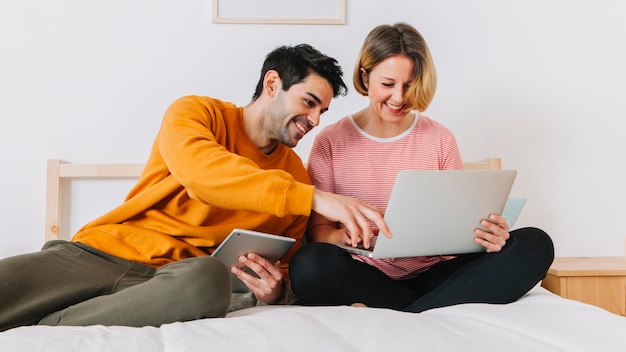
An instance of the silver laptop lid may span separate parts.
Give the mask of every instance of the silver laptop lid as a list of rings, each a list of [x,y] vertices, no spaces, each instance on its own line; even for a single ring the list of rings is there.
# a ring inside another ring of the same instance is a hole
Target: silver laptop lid
[[[480,226],[480,220],[486,218],[492,213],[501,214],[513,184],[517,172],[513,170],[405,170],[398,173],[386,210],[385,220],[394,237],[390,239],[379,235],[372,257],[379,258],[458,254],[484,251],[484,248],[473,241],[474,229]]]

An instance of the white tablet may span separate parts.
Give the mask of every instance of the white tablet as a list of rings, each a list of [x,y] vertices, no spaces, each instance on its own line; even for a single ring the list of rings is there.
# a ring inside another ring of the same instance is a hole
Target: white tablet
[[[234,229],[213,253],[212,256],[223,262],[227,267],[238,266],[238,257],[250,253],[258,254],[270,262],[274,263],[284,255],[293,245],[297,241],[293,238],[269,234],[255,231],[239,229]],[[232,273],[232,292],[248,292],[249,290],[246,285]],[[257,275],[251,271],[247,271],[253,275]]]

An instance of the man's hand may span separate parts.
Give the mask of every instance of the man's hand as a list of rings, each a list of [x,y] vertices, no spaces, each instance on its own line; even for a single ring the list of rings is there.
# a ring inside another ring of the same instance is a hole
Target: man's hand
[[[242,268],[247,267],[259,276],[258,278],[237,267],[232,267],[231,272],[235,274],[238,278],[242,280],[256,297],[260,301],[267,304],[271,304],[277,302],[281,297],[284,289],[283,278],[283,274],[280,268],[280,261],[273,264],[257,254],[249,253],[245,256],[239,256],[239,262]]]
[[[369,249],[370,240],[374,235],[374,230],[370,224],[370,220],[375,224],[379,232],[391,239],[391,234],[383,218],[383,212],[378,208],[354,198],[321,191],[315,188],[312,207],[315,212],[323,216],[329,220],[343,224],[345,233],[349,236],[352,245],[356,247],[360,241],[365,247]]]

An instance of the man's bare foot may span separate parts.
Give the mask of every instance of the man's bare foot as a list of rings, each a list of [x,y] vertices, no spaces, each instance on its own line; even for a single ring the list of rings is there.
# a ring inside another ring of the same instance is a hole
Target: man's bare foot
[[[365,304],[361,303],[354,303],[350,306],[354,307],[363,308],[367,308],[367,306]]]

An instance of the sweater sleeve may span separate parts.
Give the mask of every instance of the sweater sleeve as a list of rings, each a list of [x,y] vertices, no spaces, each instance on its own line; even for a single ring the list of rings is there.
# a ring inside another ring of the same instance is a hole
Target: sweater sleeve
[[[310,215],[314,187],[306,183],[308,177],[297,179],[293,175],[301,168],[306,173],[300,159],[288,148],[281,145],[274,153],[285,154],[265,156],[253,145],[241,127],[237,129],[241,115],[240,109],[232,104],[198,97],[185,97],[174,102],[167,110],[159,133],[157,146],[169,171],[186,190],[190,197],[204,203],[227,209],[263,212],[278,216],[291,215]],[[262,167],[258,164],[262,162],[267,164]]]

